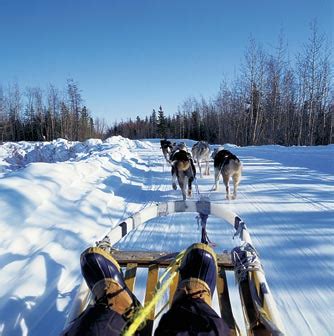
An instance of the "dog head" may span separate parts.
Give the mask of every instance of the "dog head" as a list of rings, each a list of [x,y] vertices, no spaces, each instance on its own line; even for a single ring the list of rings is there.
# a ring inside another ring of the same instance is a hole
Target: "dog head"
[[[219,151],[224,150],[224,147],[222,146],[221,146],[214,148],[214,149],[211,155],[211,157],[213,160]]]
[[[188,149],[185,143],[183,142],[181,142],[177,144],[175,143],[173,143],[173,147],[172,151],[181,150],[188,152]]]

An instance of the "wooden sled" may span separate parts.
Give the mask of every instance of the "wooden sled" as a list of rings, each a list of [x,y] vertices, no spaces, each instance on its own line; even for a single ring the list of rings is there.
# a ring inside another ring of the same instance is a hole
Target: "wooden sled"
[[[206,219],[210,215],[223,219],[234,227],[235,235],[239,236],[243,244],[228,252],[217,254],[218,269],[217,282],[217,290],[220,312],[230,329],[230,335],[241,335],[239,328],[234,318],[232,310],[227,280],[226,272],[234,272],[238,283],[240,298],[247,334],[257,336],[284,335],[284,327],[269,288],[258,256],[252,245],[251,239],[245,224],[237,215],[230,211],[223,209],[223,204],[217,204],[204,200],[198,201],[175,201],[156,204],[146,208],[124,221],[110,231],[108,235],[111,247],[129,232],[144,223],[156,217],[169,215],[174,213],[187,212],[197,212],[201,218],[202,232],[202,243],[205,238]],[[111,250],[111,254],[125,270],[125,282],[131,291],[134,287],[138,268],[148,268],[145,298],[143,303],[144,307],[151,301],[155,293],[159,275],[159,269],[168,267],[174,260],[178,252],[168,253],[163,251],[159,252],[123,251]],[[84,280],[83,281],[72,305],[65,327],[82,313],[92,301],[91,294]],[[153,325],[155,317],[155,309],[153,309],[147,318],[146,323],[149,333],[153,334]],[[170,285],[168,302],[170,306],[177,286],[178,278],[177,276]],[[244,259],[252,261],[249,263],[243,263]]]

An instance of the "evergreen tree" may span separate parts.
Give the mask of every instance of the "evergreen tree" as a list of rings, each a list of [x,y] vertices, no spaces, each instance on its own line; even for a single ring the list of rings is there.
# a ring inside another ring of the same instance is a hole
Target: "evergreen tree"
[[[150,135],[148,136],[153,137],[158,136],[156,135],[157,129],[157,123],[158,125],[156,113],[155,109],[153,109],[152,114],[151,114],[149,122],[150,122]]]
[[[161,138],[165,138],[167,135],[167,121],[165,116],[164,115],[164,111],[163,111],[161,106],[160,105],[158,112],[158,125],[157,123],[158,129],[158,133]]]

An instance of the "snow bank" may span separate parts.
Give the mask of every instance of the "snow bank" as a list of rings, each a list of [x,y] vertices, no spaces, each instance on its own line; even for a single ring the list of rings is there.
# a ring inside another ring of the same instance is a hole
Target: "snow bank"
[[[113,150],[112,158],[119,162],[121,156],[130,155],[130,152],[137,148],[144,148],[142,149],[152,148],[152,145],[148,142],[136,140],[135,141],[119,136],[114,136],[103,141],[99,139],[89,139],[83,142],[71,141],[63,139],[58,139],[51,142],[7,142],[0,146],[0,173],[4,173],[24,167],[29,164],[36,162],[55,163],[60,162],[85,160],[89,158],[99,156],[104,153],[108,153]]]

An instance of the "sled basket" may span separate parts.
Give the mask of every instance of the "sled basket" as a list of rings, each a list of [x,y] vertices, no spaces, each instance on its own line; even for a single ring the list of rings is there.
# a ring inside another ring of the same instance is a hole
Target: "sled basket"
[[[205,217],[211,214],[226,221],[234,227],[235,235],[239,236],[243,244],[235,248],[231,251],[227,251],[217,255],[218,272],[217,277],[217,291],[220,313],[222,317],[230,329],[230,335],[241,335],[239,328],[234,318],[231,303],[226,272],[234,272],[238,285],[244,320],[248,335],[259,335],[263,336],[276,335],[284,335],[284,328],[268,285],[258,256],[252,245],[251,239],[245,224],[237,215],[222,208],[222,204],[215,204],[208,201],[175,201],[152,205],[124,221],[110,231],[108,243],[112,246],[130,231],[145,222],[156,217],[179,212],[196,212]],[[124,270],[125,281],[130,290],[134,290],[137,272],[141,268],[147,268],[146,291],[143,306],[147,305],[154,297],[159,277],[159,270],[168,267],[174,260],[178,252],[169,253],[164,251],[158,252],[128,251],[111,250],[110,252]],[[67,322],[67,325],[83,312],[92,299],[88,288],[83,280],[72,306]],[[146,327],[149,334],[153,334],[153,326],[156,313],[154,307],[146,318]],[[176,276],[169,287],[169,292],[167,305],[171,305],[178,281],[178,276]]]

